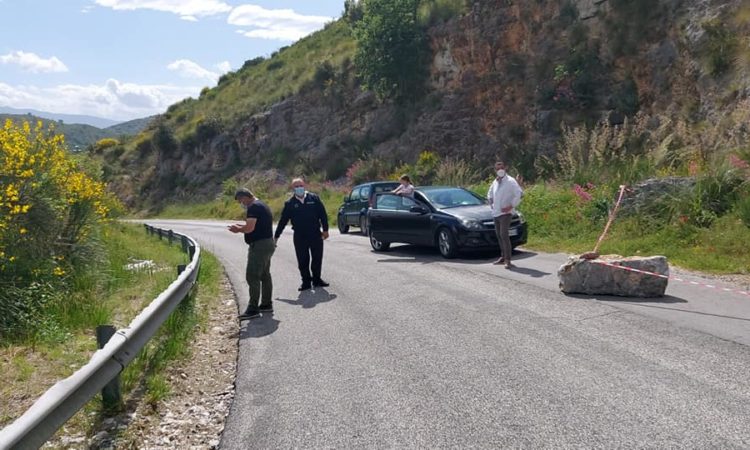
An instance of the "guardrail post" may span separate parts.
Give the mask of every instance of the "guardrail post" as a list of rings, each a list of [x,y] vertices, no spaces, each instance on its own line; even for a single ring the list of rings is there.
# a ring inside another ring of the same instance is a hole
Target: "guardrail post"
[[[174,237],[174,233],[173,230],[169,229],[167,233],[168,239],[169,244],[171,245],[173,242]]]
[[[190,261],[192,261],[196,250],[194,245],[189,245],[188,248],[188,252]]]
[[[186,236],[185,235],[181,235],[180,237],[181,241],[182,251],[186,253],[188,252],[188,241]]]
[[[187,266],[188,265],[181,264],[179,265],[177,265],[177,271],[178,275],[182,274],[186,268]]]
[[[119,409],[122,403],[122,400],[120,388],[120,378],[118,374],[106,385],[102,388],[101,394],[104,408],[110,411]],[[101,325],[96,327],[96,336],[98,347],[101,350],[116,332],[116,327],[109,325]]]

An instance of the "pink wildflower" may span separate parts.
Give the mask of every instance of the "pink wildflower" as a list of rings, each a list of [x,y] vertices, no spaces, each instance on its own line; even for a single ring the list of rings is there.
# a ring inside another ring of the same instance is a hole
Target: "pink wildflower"
[[[688,167],[688,171],[689,175],[694,176],[698,174],[700,168],[698,162],[694,161],[691,161]]]
[[[729,157],[729,163],[734,167],[739,169],[746,170],[750,168],[750,164],[746,161],[734,154],[730,154]]]
[[[588,202],[592,200],[592,195],[586,191],[583,187],[575,183],[574,188],[574,192],[579,198],[585,202]]]

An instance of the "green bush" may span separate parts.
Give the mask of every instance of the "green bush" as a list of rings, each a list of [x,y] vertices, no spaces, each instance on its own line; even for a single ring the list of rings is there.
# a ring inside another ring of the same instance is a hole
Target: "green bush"
[[[163,124],[158,127],[153,139],[156,147],[163,155],[172,155],[178,148],[179,144],[175,137],[172,129],[166,125]]]
[[[99,154],[100,154],[105,150],[109,148],[114,146],[119,145],[119,140],[112,138],[105,138],[98,141],[94,144],[94,151]]]
[[[358,0],[344,0],[344,10],[343,17],[349,24],[353,25],[360,21],[364,15],[363,1]]]
[[[365,159],[359,159],[352,164],[347,170],[346,175],[350,185],[354,185],[365,182],[384,178],[388,172],[388,168],[382,160],[367,158]]]
[[[274,71],[284,66],[284,61],[280,59],[272,59],[268,64],[266,67],[267,71]]]
[[[205,142],[220,134],[223,130],[223,125],[221,119],[216,116],[210,116],[208,117],[199,119],[196,125],[196,136],[199,142]]]
[[[467,13],[469,5],[466,0],[422,0],[419,5],[418,12],[418,22],[424,26],[431,26],[448,20],[452,18]]]
[[[417,18],[418,0],[369,0],[364,3],[364,17],[355,25],[354,32],[358,45],[355,57],[355,64],[364,87],[374,92],[381,100],[390,99],[400,103],[411,101],[420,98],[425,89],[425,82],[429,74],[429,49],[425,31],[419,24]]]
[[[329,82],[334,78],[335,74],[335,70],[332,64],[328,61],[324,61],[324,62],[318,65],[317,66],[314,73],[312,82],[315,87],[320,90],[324,90]]]
[[[27,285],[5,285],[0,291],[0,341],[8,342],[11,338],[16,341],[22,341],[37,340],[36,333],[44,333],[50,326],[47,322],[46,311],[50,304],[60,301],[63,284],[52,280],[43,280],[41,281],[33,281]]]
[[[472,166],[464,160],[456,159],[447,159],[440,162],[435,170],[433,182],[435,184],[456,186],[467,187],[472,185],[481,181],[483,177],[481,171]]]
[[[640,107],[640,100],[637,86],[631,75],[624,80],[616,90],[612,100],[612,106],[627,116],[631,116],[637,113]]]
[[[716,19],[701,24],[707,36],[707,41],[705,45],[704,51],[707,56],[708,72],[712,75],[717,77],[729,71],[734,63],[736,56],[736,50],[738,43],[738,37],[725,24]]]
[[[252,67],[256,66],[260,64],[266,60],[264,56],[260,56],[255,58],[248,60],[247,59],[240,70],[240,71],[244,71]]]
[[[664,29],[658,26],[658,21],[665,7],[652,0],[609,0],[610,12],[605,20],[608,32],[607,41],[611,51],[616,56],[625,56],[634,54],[642,43],[656,33]]]
[[[750,192],[746,191],[742,197],[738,201],[736,205],[738,215],[744,225],[750,228]]]
[[[594,228],[590,219],[591,211],[586,211],[585,205],[572,189],[563,189],[554,186],[540,185],[535,185],[526,189],[519,209],[523,212],[530,227],[530,234],[538,238],[547,238],[554,237],[568,239],[573,239],[583,238],[595,234],[599,227]]]

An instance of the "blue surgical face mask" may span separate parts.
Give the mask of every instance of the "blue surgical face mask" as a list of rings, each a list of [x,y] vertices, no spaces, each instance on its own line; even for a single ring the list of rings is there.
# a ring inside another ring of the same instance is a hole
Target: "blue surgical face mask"
[[[305,193],[305,188],[303,187],[296,187],[292,190],[294,191],[294,195],[298,197],[303,197]]]

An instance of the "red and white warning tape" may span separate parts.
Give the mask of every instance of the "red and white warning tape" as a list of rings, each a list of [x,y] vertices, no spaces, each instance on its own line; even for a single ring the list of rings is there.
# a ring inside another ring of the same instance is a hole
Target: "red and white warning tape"
[[[627,266],[596,260],[591,260],[591,262],[628,271],[649,275],[685,283],[706,288],[717,289],[726,292],[738,293],[746,296],[750,296],[750,291],[724,287],[685,279],[678,277],[665,275],[633,268]]]
[[[723,287],[680,278],[637,269],[622,265],[605,262],[600,260],[592,259],[598,257],[598,250],[608,231],[615,217],[621,203],[626,187],[625,185],[621,185],[619,195],[614,208],[611,212],[603,232],[599,238],[592,252],[584,254],[587,259],[594,263],[629,271],[658,277],[676,281],[692,285],[721,290],[725,292],[738,293],[746,296],[750,296],[750,291]]]

